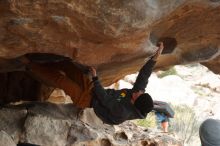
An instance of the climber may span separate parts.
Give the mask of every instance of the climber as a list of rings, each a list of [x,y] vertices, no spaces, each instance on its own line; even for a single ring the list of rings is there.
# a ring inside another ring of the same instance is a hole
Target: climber
[[[32,76],[48,85],[58,88],[62,89],[70,96],[72,100],[75,105],[81,108],[92,107],[97,115],[104,123],[111,124],[119,124],[127,120],[136,119],[141,119],[146,117],[148,113],[152,110],[153,106],[153,102],[151,97],[148,93],[144,93],[146,85],[147,85],[149,76],[150,76],[157,59],[161,53],[164,47],[161,41],[155,54],[150,59],[141,69],[136,80],[132,89],[124,89],[120,90],[108,89],[104,89],[100,83],[94,67],[91,67],[86,71],[85,66],[84,69],[79,69],[73,62],[67,61],[63,61],[54,63],[36,63],[28,57],[21,57],[20,61],[25,64],[28,71]],[[92,77],[92,83],[86,73],[90,73]]]

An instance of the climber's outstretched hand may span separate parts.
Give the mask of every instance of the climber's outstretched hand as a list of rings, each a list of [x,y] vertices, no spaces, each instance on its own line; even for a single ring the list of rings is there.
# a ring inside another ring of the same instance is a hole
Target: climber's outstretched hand
[[[89,71],[92,76],[92,77],[96,77],[97,76],[96,69],[94,67],[90,66],[89,69]]]
[[[164,48],[163,42],[159,42],[158,45],[159,43],[158,49],[155,54],[152,58],[152,60],[156,61],[157,59],[161,54]]]

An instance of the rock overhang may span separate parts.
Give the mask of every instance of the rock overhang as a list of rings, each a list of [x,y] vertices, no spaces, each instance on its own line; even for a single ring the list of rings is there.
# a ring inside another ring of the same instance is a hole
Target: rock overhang
[[[54,0],[46,1],[42,0],[36,1],[27,0],[17,1],[10,1],[6,0],[0,2],[1,13],[0,18],[0,30],[1,34],[0,39],[0,54],[1,58],[14,58],[29,53],[50,53],[68,57],[81,64],[92,65],[96,67],[104,85],[108,85],[123,77],[124,75],[136,72],[144,63],[156,50],[155,45],[157,41],[164,41],[165,47],[164,54],[159,59],[156,66],[157,69],[164,68],[178,64],[187,64],[197,62],[201,62],[216,73],[220,72],[217,66],[219,63],[220,37],[220,5],[219,1],[214,0],[199,0],[195,1],[179,0],[161,0],[157,1],[135,0],[128,1],[124,0],[119,1],[111,0],[99,0],[95,1],[91,0],[82,1],[72,0]]]

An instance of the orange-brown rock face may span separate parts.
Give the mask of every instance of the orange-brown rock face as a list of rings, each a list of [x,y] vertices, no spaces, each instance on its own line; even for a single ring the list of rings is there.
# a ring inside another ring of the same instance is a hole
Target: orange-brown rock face
[[[167,66],[178,64],[186,64],[196,62],[201,62],[212,70],[216,73],[220,73],[220,70],[218,66],[220,62],[219,58],[220,54],[220,26],[219,28],[220,20],[220,15],[218,15],[220,12],[220,1],[211,1],[207,2],[201,2],[186,4],[182,5],[176,9],[161,21],[156,24],[152,27],[152,34],[161,38],[171,38],[176,40],[177,44],[176,49],[170,54],[164,55],[159,59],[158,67],[162,67]]]
[[[96,66],[103,82],[106,86],[127,74],[137,71],[147,58],[155,52],[155,42],[162,40],[165,44],[165,54],[160,57],[157,66],[158,68],[165,67],[177,64],[183,64],[195,62],[202,62],[215,72],[220,73],[219,65],[220,39],[220,0],[157,0],[159,1],[152,0],[77,0],[4,0],[0,2],[0,58],[13,58],[28,53],[33,53],[37,52],[44,53],[51,53],[69,57],[83,64]]]

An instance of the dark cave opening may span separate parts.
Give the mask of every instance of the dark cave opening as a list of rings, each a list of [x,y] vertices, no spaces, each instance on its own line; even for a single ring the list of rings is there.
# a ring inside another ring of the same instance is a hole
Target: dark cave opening
[[[152,44],[157,45],[159,45],[156,43],[161,42],[163,42],[164,46],[164,48],[162,54],[168,54],[172,53],[175,49],[177,45],[177,40],[175,38],[166,36],[167,37],[158,37],[153,33],[151,33],[149,38]]]
[[[44,101],[52,92],[54,88],[46,85],[40,81],[35,79],[26,69],[25,65],[18,61],[20,57],[16,57],[18,58],[8,59],[0,59],[0,95],[1,95],[0,100],[0,105],[3,105],[8,104],[12,102],[25,101]],[[66,57],[54,54],[44,53],[33,53],[29,54],[27,54],[23,55],[25,56],[31,61],[37,63],[56,63],[54,64],[61,62],[72,62],[71,58]]]

